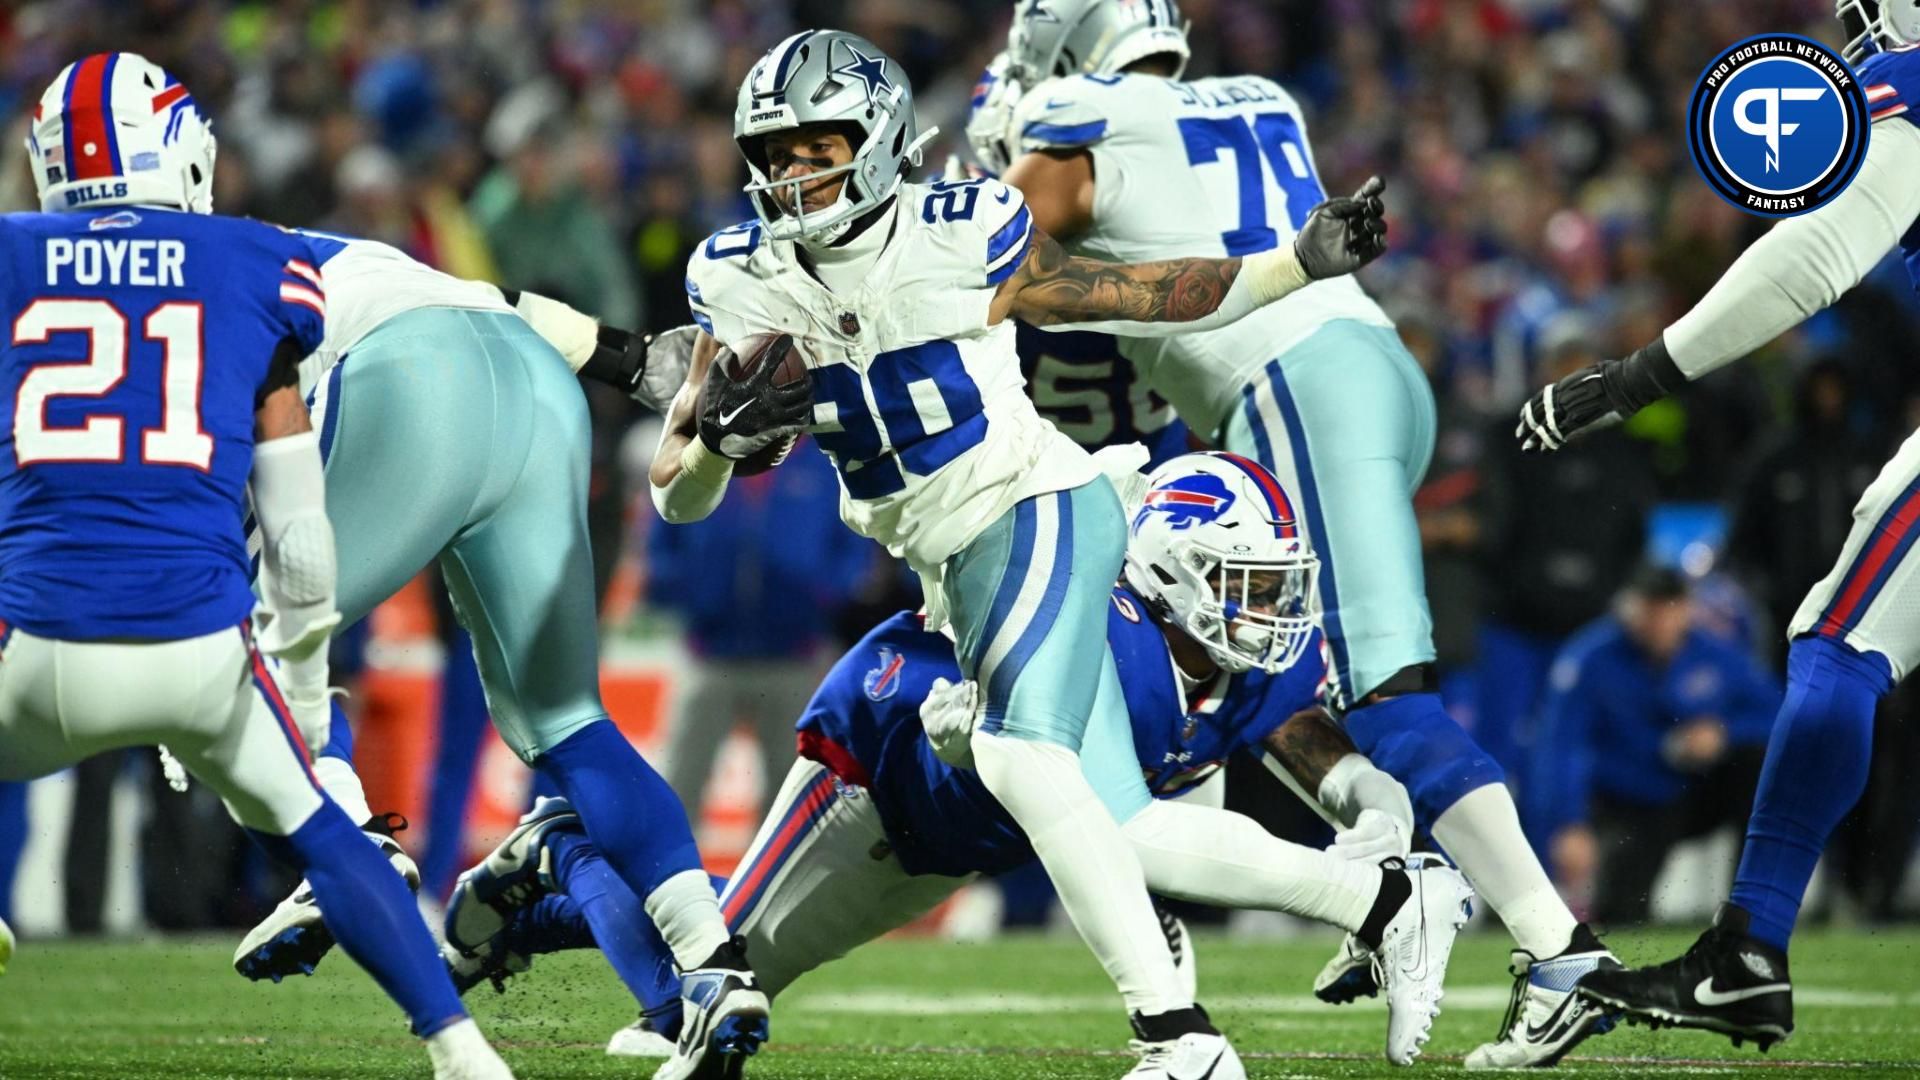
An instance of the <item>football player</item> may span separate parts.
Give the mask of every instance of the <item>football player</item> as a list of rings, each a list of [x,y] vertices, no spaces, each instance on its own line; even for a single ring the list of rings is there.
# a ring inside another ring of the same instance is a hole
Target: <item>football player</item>
[[[297,388],[297,363],[322,343],[327,299],[307,239],[259,223],[211,215],[214,136],[187,88],[141,55],[103,52],[66,66],[34,107],[27,144],[43,213],[0,217],[5,310],[13,313],[10,337],[0,348],[0,449],[0,779],[36,778],[119,746],[162,744],[225,801],[230,813],[272,855],[300,869],[327,906],[332,931],[407,1013],[442,1078],[498,1078],[512,1075],[466,1015],[405,887],[313,776],[305,743],[325,715],[326,643],[338,621],[334,538],[325,510],[319,442]],[[266,580],[256,609],[243,522],[249,500],[261,526]]]
[[[1419,821],[1454,859],[1515,937],[1519,1022],[1467,1056],[1469,1069],[1548,1065],[1609,1021],[1569,992],[1579,974],[1617,962],[1562,901],[1525,839],[1501,769],[1445,712],[1438,693],[1418,534],[1411,498],[1432,456],[1436,408],[1426,379],[1382,310],[1350,276],[1314,283],[1234,326],[1160,339],[1121,333],[1120,349],[1202,440],[1257,460],[1301,497],[1305,526],[1323,563],[1320,578],[1337,710],[1359,750],[1409,787]],[[1013,13],[1005,77],[989,86],[969,130],[978,154],[1023,195],[1036,225],[1077,255],[1145,260],[1196,251],[1254,258],[1292,243],[1323,195],[1300,107],[1283,87],[1257,75],[1181,80],[1190,50],[1175,0],[1022,0]],[[1316,991],[1337,1002],[1366,987],[1364,957],[1348,944],[1316,983]]]
[[[1719,1031],[1766,1047],[1794,1029],[1787,949],[1805,889],[1831,831],[1859,797],[1867,781],[1875,704],[1920,661],[1920,638],[1912,614],[1920,600],[1920,559],[1909,557],[1920,514],[1920,433],[1904,442],[1853,508],[1854,525],[1831,572],[1811,589],[1789,626],[1788,687],[1770,739],[1732,892],[1707,931],[1683,957],[1642,970],[1595,972],[1580,983],[1581,994],[1647,1020]],[[1920,92],[1920,7],[1840,0],[1836,9],[1850,40],[1844,55],[1856,66],[1872,116],[1871,142],[1857,177],[1844,193],[1812,212],[1782,221],[1746,250],[1699,303],[1638,352],[1575,373],[1542,390],[1524,405],[1516,434],[1528,451],[1551,451],[1590,430],[1610,425],[1752,351],[1831,303],[1859,282],[1890,250],[1901,249],[1918,276],[1914,224],[1920,220],[1920,113],[1911,112]]]
[[[672,412],[651,475],[655,505],[669,523],[701,518],[721,499],[735,461],[808,429],[838,466],[844,520],[906,560],[922,577],[934,625],[955,627],[963,671],[985,688],[985,716],[972,741],[979,776],[1025,830],[1072,918],[1118,986],[1148,1046],[1191,1056],[1201,1073],[1233,1052],[1177,986],[1146,897],[1139,863],[1075,759],[1090,717],[1119,707],[1095,694],[1113,669],[1098,627],[1123,556],[1125,524],[1115,492],[1090,455],[1039,418],[1023,392],[1010,319],[1045,327],[1200,329],[1230,323],[1316,279],[1350,273],[1382,250],[1377,180],[1356,197],[1323,204],[1292,243],[1242,259],[1176,259],[1130,267],[1068,257],[1034,222],[1017,191],[992,180],[924,185],[905,181],[931,131],[919,131],[905,72],[868,40],[840,31],[803,31],[780,43],[754,65],[738,91],[734,135],[749,168],[756,219],[714,234],[690,260],[686,287],[695,319],[709,335],[750,359],[761,334],[789,335],[809,378],[779,385],[777,355],[740,378],[698,355]],[[1113,784],[1141,784],[1131,768]]]
[[[1313,706],[1324,674],[1312,603],[1314,561],[1293,518],[1292,502],[1266,472],[1242,457],[1209,454],[1180,457],[1155,473],[1132,521],[1124,586],[1112,590],[1106,621],[1129,728],[1089,727],[1081,767],[1092,778],[1111,768],[1142,770],[1148,783],[1111,808],[1144,867],[1148,887],[1164,895],[1231,906],[1282,910],[1345,927],[1375,947],[1390,1006],[1387,1057],[1400,1065],[1416,1056],[1437,1009],[1450,941],[1463,916],[1464,880],[1450,868],[1380,869],[1367,856],[1405,855],[1412,813],[1403,787],[1361,759]],[[978,712],[977,685],[963,680],[951,639],[926,629],[922,617],[902,612],[873,631],[836,665],[799,720],[800,760],[722,898],[731,928],[746,937],[763,988],[773,996],[804,973],[926,913],[977,874],[1007,871],[1034,857],[1024,834],[965,765]],[[633,906],[596,881],[582,838],[561,807],[546,805],[519,830],[544,832],[541,842],[506,841],[498,854],[464,877],[447,916],[447,940],[470,954],[454,960],[465,984],[518,969],[531,954],[623,935],[603,913]],[[1357,862],[1280,841],[1240,815],[1219,810],[1221,765],[1242,748],[1298,769],[1346,825],[1338,848]],[[671,1031],[672,1017],[651,1009],[614,1044],[630,1046],[647,1030]],[[672,1002],[644,976],[634,988],[645,1008]],[[615,956],[617,971],[646,973],[659,965]],[[565,898],[533,905],[546,888]]]

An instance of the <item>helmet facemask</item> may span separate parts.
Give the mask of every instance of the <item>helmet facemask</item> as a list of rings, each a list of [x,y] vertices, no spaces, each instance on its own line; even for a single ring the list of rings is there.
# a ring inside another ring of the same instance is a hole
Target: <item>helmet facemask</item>
[[[1152,590],[1156,607],[1197,643],[1224,669],[1237,673],[1257,669],[1273,675],[1288,669],[1302,657],[1318,621],[1317,586],[1318,558],[1308,553],[1274,561],[1238,556],[1212,549],[1196,539],[1184,539],[1168,545],[1173,558],[1156,561],[1152,566],[1131,565],[1134,579],[1147,574],[1164,587]]]
[[[1907,47],[1920,42],[1920,3],[1915,0],[1836,0],[1835,12],[1848,39],[1842,49],[1842,55],[1849,63],[1857,65],[1868,56],[1880,51]]]

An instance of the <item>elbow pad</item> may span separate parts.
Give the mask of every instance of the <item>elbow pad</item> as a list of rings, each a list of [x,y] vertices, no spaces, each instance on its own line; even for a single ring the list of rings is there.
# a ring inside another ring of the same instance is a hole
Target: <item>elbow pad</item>
[[[255,513],[263,533],[259,643],[264,652],[277,656],[307,655],[320,650],[341,618],[335,607],[337,571],[333,531],[325,512],[323,471],[319,458],[317,433],[307,432],[262,443],[256,447],[251,486]]]

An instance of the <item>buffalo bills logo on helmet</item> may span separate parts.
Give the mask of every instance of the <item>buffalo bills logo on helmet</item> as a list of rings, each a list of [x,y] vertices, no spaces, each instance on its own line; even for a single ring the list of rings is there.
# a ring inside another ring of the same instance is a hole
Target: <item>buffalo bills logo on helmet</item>
[[[1168,516],[1170,527],[1175,530],[1184,530],[1196,524],[1209,524],[1219,519],[1234,503],[1235,497],[1221,478],[1203,472],[1175,478],[1147,492],[1142,508],[1136,516],[1133,527],[1136,532],[1152,513],[1160,513]]]
[[[863,679],[863,690],[870,699],[877,702],[891,697],[898,691],[905,657],[884,646],[879,649],[879,665],[866,673]]]

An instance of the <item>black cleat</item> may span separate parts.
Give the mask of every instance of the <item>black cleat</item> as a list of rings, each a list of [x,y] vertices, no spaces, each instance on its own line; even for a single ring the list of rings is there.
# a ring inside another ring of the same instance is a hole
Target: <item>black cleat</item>
[[[1763,1052],[1792,1033],[1792,995],[1786,953],[1748,935],[1748,912],[1731,904],[1722,904],[1711,927],[1682,957],[1654,967],[1620,970],[1595,970],[1577,984],[1580,995],[1625,1014],[1630,1022],[1701,1029],[1729,1035],[1736,1047],[1751,1039]]]

